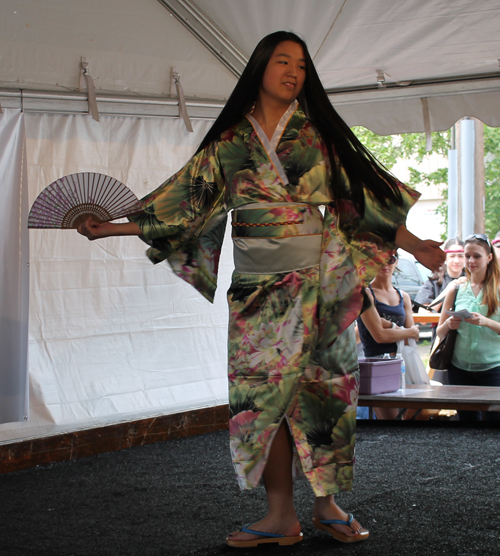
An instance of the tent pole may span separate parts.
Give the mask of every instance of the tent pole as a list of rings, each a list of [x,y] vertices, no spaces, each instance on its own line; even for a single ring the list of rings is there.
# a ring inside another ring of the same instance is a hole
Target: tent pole
[[[447,233],[448,238],[454,238],[458,236],[458,154],[455,143],[455,126],[452,127],[452,148],[448,152],[448,235]]]
[[[470,234],[474,233],[475,222],[474,213],[474,121],[468,117],[460,120],[460,150],[461,184],[462,218],[462,238],[466,238]]]

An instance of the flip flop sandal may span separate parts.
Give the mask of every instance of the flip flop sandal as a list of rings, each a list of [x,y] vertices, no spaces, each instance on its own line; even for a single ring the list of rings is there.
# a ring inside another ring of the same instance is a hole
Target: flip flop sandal
[[[362,528],[354,535],[350,536],[335,529],[330,526],[334,524],[343,525],[352,528],[351,525],[354,519],[353,514],[348,514],[348,521],[340,520],[321,520],[313,518],[314,527],[319,530],[323,530],[329,533],[337,540],[341,542],[348,543],[358,542],[366,540],[369,538],[369,532]]]
[[[244,541],[238,540],[233,540],[228,537],[226,541],[229,546],[236,547],[254,547],[260,544],[269,544],[273,543],[281,545],[292,545],[303,540],[303,535],[302,531],[298,536],[287,536],[283,535],[257,531],[249,528],[249,524],[240,529],[240,531],[262,537],[257,539]]]

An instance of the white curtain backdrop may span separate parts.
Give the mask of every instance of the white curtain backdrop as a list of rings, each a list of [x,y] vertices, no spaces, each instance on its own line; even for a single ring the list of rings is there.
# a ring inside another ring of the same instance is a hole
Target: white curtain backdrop
[[[28,417],[27,376],[28,304],[29,273],[28,264],[28,235],[26,226],[28,203],[27,197],[24,118],[19,110],[5,110],[0,116],[0,220],[2,224],[2,232],[0,236],[0,366],[0,423],[22,421]]]
[[[226,242],[220,267],[219,289],[213,306],[191,287],[176,277],[165,262],[154,266],[145,256],[146,245],[137,238],[113,238],[91,242],[71,230],[30,230],[31,251],[30,262],[31,281],[29,342],[31,414],[29,422],[0,426],[0,443],[122,421],[227,403],[226,355],[227,327],[227,306],[225,296],[232,270],[230,247]],[[94,171],[111,175],[126,184],[140,197],[155,188],[187,161],[212,123],[193,120],[194,133],[188,133],[180,120],[115,117],[102,117],[99,124],[88,116],[26,115],[26,125],[30,206],[44,187],[61,176],[82,171]]]

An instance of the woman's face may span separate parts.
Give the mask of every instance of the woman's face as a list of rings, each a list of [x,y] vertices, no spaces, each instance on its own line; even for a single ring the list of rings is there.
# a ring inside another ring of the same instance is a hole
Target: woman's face
[[[465,265],[465,256],[463,251],[458,251],[454,252],[446,252],[446,262],[448,274],[453,278],[457,278],[460,276]]]
[[[394,255],[389,261],[389,263],[381,267],[380,268],[378,272],[379,277],[380,276],[387,276],[392,277],[397,265],[397,257]]]
[[[471,243],[466,244],[464,249],[465,255],[465,259],[467,268],[471,274],[486,272],[487,267],[492,258],[492,255],[485,246],[478,243]]]
[[[301,45],[292,41],[283,41],[275,49],[268,63],[262,79],[259,95],[261,102],[269,101],[275,103],[277,102],[289,105],[292,101],[296,99],[302,88],[306,77],[305,64],[305,56]]]

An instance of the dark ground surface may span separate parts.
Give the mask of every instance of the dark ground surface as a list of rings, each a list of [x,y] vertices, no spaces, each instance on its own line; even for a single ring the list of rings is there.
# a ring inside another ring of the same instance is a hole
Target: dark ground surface
[[[127,555],[204,556],[238,554],[269,555],[418,555],[489,556],[500,554],[500,428],[464,428],[452,423],[434,424],[412,424],[361,423],[358,428],[356,478],[353,493],[338,494],[338,503],[354,514],[372,535],[366,543],[344,545],[313,529],[311,521],[312,495],[307,482],[296,483],[296,502],[305,540],[295,546],[240,549],[227,547],[224,541],[226,533],[263,516],[266,510],[264,489],[242,492],[236,487],[228,450],[228,435],[226,431],[125,450],[0,476],[0,552],[1,556],[26,555]]]

